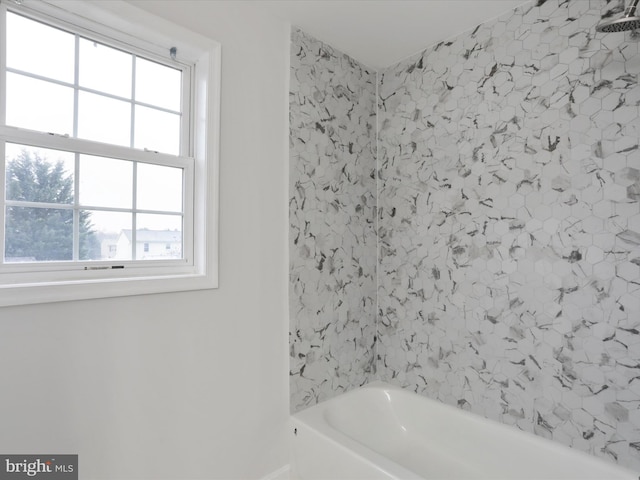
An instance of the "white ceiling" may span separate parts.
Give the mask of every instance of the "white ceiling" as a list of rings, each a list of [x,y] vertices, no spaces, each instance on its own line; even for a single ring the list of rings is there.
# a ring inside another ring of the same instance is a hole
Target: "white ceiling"
[[[518,6],[528,2],[524,0],[255,0],[250,3],[292,23],[313,36],[348,54],[365,65],[376,68],[389,66],[438,42],[472,29],[479,24],[509,11]]]

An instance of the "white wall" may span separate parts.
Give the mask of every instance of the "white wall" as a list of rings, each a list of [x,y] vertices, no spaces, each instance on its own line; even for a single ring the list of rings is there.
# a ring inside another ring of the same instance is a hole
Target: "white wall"
[[[5,308],[0,309],[0,453],[78,453],[82,479],[167,478],[260,478],[287,463],[285,429],[288,412],[287,311],[287,94],[289,26],[274,19],[265,18],[233,2],[143,1],[131,3],[222,42],[222,71],[220,288],[216,290]]]

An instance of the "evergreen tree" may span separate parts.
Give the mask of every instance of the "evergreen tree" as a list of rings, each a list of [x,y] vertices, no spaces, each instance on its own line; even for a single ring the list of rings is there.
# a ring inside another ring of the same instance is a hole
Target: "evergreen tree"
[[[29,261],[54,261],[73,260],[73,210],[67,209],[13,206],[7,206],[5,224],[5,256],[6,260],[17,259]],[[6,196],[8,200],[68,205],[73,203],[73,176],[65,176],[64,164],[61,160],[53,164],[37,154],[23,149],[17,156],[8,162],[6,170]],[[79,221],[80,259],[99,258],[99,244],[90,221],[90,213],[81,211]]]

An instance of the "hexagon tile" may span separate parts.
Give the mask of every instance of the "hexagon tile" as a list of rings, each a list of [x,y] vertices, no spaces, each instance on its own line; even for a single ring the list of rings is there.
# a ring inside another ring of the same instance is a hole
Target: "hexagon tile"
[[[623,0],[539,0],[382,71],[379,76],[378,317],[377,367],[379,378],[639,470],[640,466],[640,101],[638,40],[629,33],[597,34],[594,27],[603,18],[623,12]]]
[[[375,131],[376,75],[347,56],[294,28],[292,33],[290,111],[290,329],[291,409],[295,411],[367,382],[373,370],[376,300],[376,242],[375,227],[376,182]]]

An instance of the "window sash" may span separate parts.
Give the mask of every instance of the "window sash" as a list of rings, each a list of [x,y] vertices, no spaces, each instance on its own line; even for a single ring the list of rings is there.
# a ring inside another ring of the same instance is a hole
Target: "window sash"
[[[194,83],[194,65],[172,58],[170,51],[163,51],[156,46],[136,38],[128,42],[67,21],[57,17],[49,15],[23,5],[18,5],[10,3],[5,0],[0,0],[0,23],[3,27],[0,32],[0,124],[5,126],[6,114],[6,73],[11,72],[50,82],[56,84],[74,88],[74,92],[80,92],[96,93],[105,97],[129,102],[136,106],[149,107],[159,111],[163,111],[171,113],[181,113],[180,122],[180,156],[193,156],[194,149],[192,132],[193,126],[191,106],[192,106]],[[8,11],[65,31],[76,36],[76,54],[78,47],[77,43],[79,37],[85,38],[139,57],[180,70],[182,74],[181,103],[181,112],[177,112],[136,100],[124,98],[78,85],[79,59],[76,55],[75,66],[74,84],[68,83],[12,68],[8,69],[6,62],[6,15]],[[77,93],[74,102],[74,122],[77,126]],[[56,9],[42,2],[40,6],[47,10]],[[126,37],[123,33],[118,37]],[[135,128],[132,122],[131,129]],[[113,31],[114,35],[120,33]]]
[[[78,270],[78,267],[90,267],[109,264],[122,265],[129,269],[146,268],[151,264],[155,266],[175,266],[184,265],[194,267],[194,225],[193,221],[194,203],[193,191],[195,163],[192,157],[177,157],[171,155],[134,149],[58,135],[46,134],[16,127],[0,126],[0,183],[3,193],[6,185],[4,158],[5,159],[5,143],[15,143],[72,152],[163,166],[179,168],[183,171],[183,212],[165,212],[169,214],[182,217],[183,259],[116,260],[112,259],[98,260],[79,260],[18,263],[4,262],[5,243],[5,231],[3,227],[0,237],[1,254],[0,273],[29,272],[52,272],[60,270]],[[83,210],[122,211],[130,211],[125,209],[79,205],[77,197],[73,205],[61,204],[46,204],[52,208]],[[2,196],[0,214],[0,226],[5,224],[6,205],[28,204],[32,202],[8,201]],[[164,213],[159,210],[133,209],[138,214],[152,213]],[[44,206],[36,203],[32,206]]]

